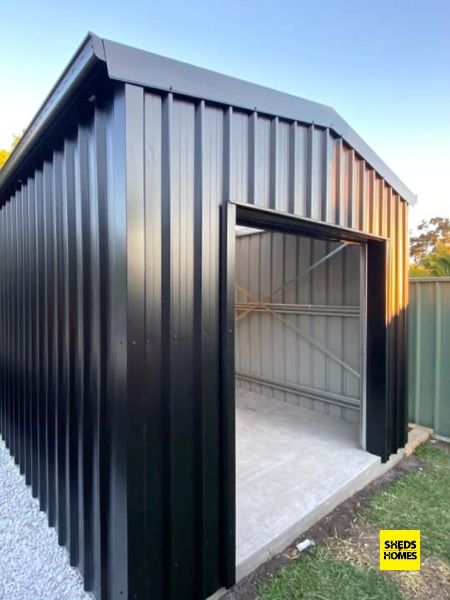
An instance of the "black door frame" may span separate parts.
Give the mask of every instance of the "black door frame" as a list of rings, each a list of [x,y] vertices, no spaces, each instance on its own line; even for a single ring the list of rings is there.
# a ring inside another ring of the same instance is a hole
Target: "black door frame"
[[[388,355],[386,315],[389,274],[388,265],[389,239],[334,225],[250,205],[229,202],[222,207],[221,264],[221,374],[222,388],[221,401],[222,429],[221,452],[223,459],[222,463],[223,501],[222,507],[224,540],[223,551],[224,579],[228,587],[235,583],[235,567],[236,543],[235,532],[236,496],[235,383],[234,347],[235,328],[234,319],[235,248],[235,225],[239,225],[316,238],[327,241],[354,242],[365,246],[367,255],[366,358],[365,372],[366,392],[366,428],[365,435],[367,451],[377,455],[385,462],[389,456],[390,417],[387,374]]]

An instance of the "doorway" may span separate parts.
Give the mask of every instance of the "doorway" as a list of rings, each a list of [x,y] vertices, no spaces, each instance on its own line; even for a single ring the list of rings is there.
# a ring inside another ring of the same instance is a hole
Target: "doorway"
[[[280,551],[299,534],[358,488],[360,482],[367,479],[381,460],[366,450],[367,394],[367,271],[368,251],[363,239],[342,239],[333,231],[326,235],[313,235],[309,228],[274,226],[263,218],[254,218],[259,211],[238,208],[238,215],[233,224],[233,263],[234,319],[236,458],[236,554],[237,576],[241,578],[274,553]]]

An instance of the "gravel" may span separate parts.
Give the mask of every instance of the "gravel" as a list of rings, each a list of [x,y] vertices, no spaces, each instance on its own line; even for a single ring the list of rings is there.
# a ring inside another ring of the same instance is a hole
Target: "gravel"
[[[82,600],[93,599],[92,595],[84,591],[82,578],[78,571],[70,566],[68,554],[65,548],[59,546],[55,529],[48,527],[46,514],[40,511],[38,501],[32,497],[30,488],[26,486],[25,481],[0,438],[0,600]]]

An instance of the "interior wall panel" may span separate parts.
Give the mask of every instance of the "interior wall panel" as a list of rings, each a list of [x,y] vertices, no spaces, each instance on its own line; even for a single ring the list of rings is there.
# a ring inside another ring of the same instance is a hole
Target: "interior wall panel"
[[[239,386],[313,410],[355,422],[358,418],[360,399],[360,379],[321,351],[309,340],[295,332],[292,328],[297,328],[359,373],[360,369],[360,268],[359,245],[348,246],[304,276],[299,278],[310,266],[338,248],[339,244],[267,231],[248,235],[238,235],[236,241],[236,282],[238,286],[236,293],[236,372]],[[266,302],[270,312],[260,307],[252,311],[253,304],[258,301]],[[311,395],[302,395],[302,388]]]

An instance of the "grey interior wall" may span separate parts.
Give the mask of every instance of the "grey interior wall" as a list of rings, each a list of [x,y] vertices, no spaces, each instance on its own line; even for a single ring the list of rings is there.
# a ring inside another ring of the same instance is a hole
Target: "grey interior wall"
[[[267,231],[261,233],[236,236],[236,369],[238,386],[271,396],[316,411],[337,416],[354,422],[358,421],[360,398],[360,382],[356,373],[360,373],[360,248],[356,245],[348,245],[304,276],[295,278],[323,257],[338,248],[342,244]],[[271,312],[261,306],[245,314],[257,299],[264,300]]]

